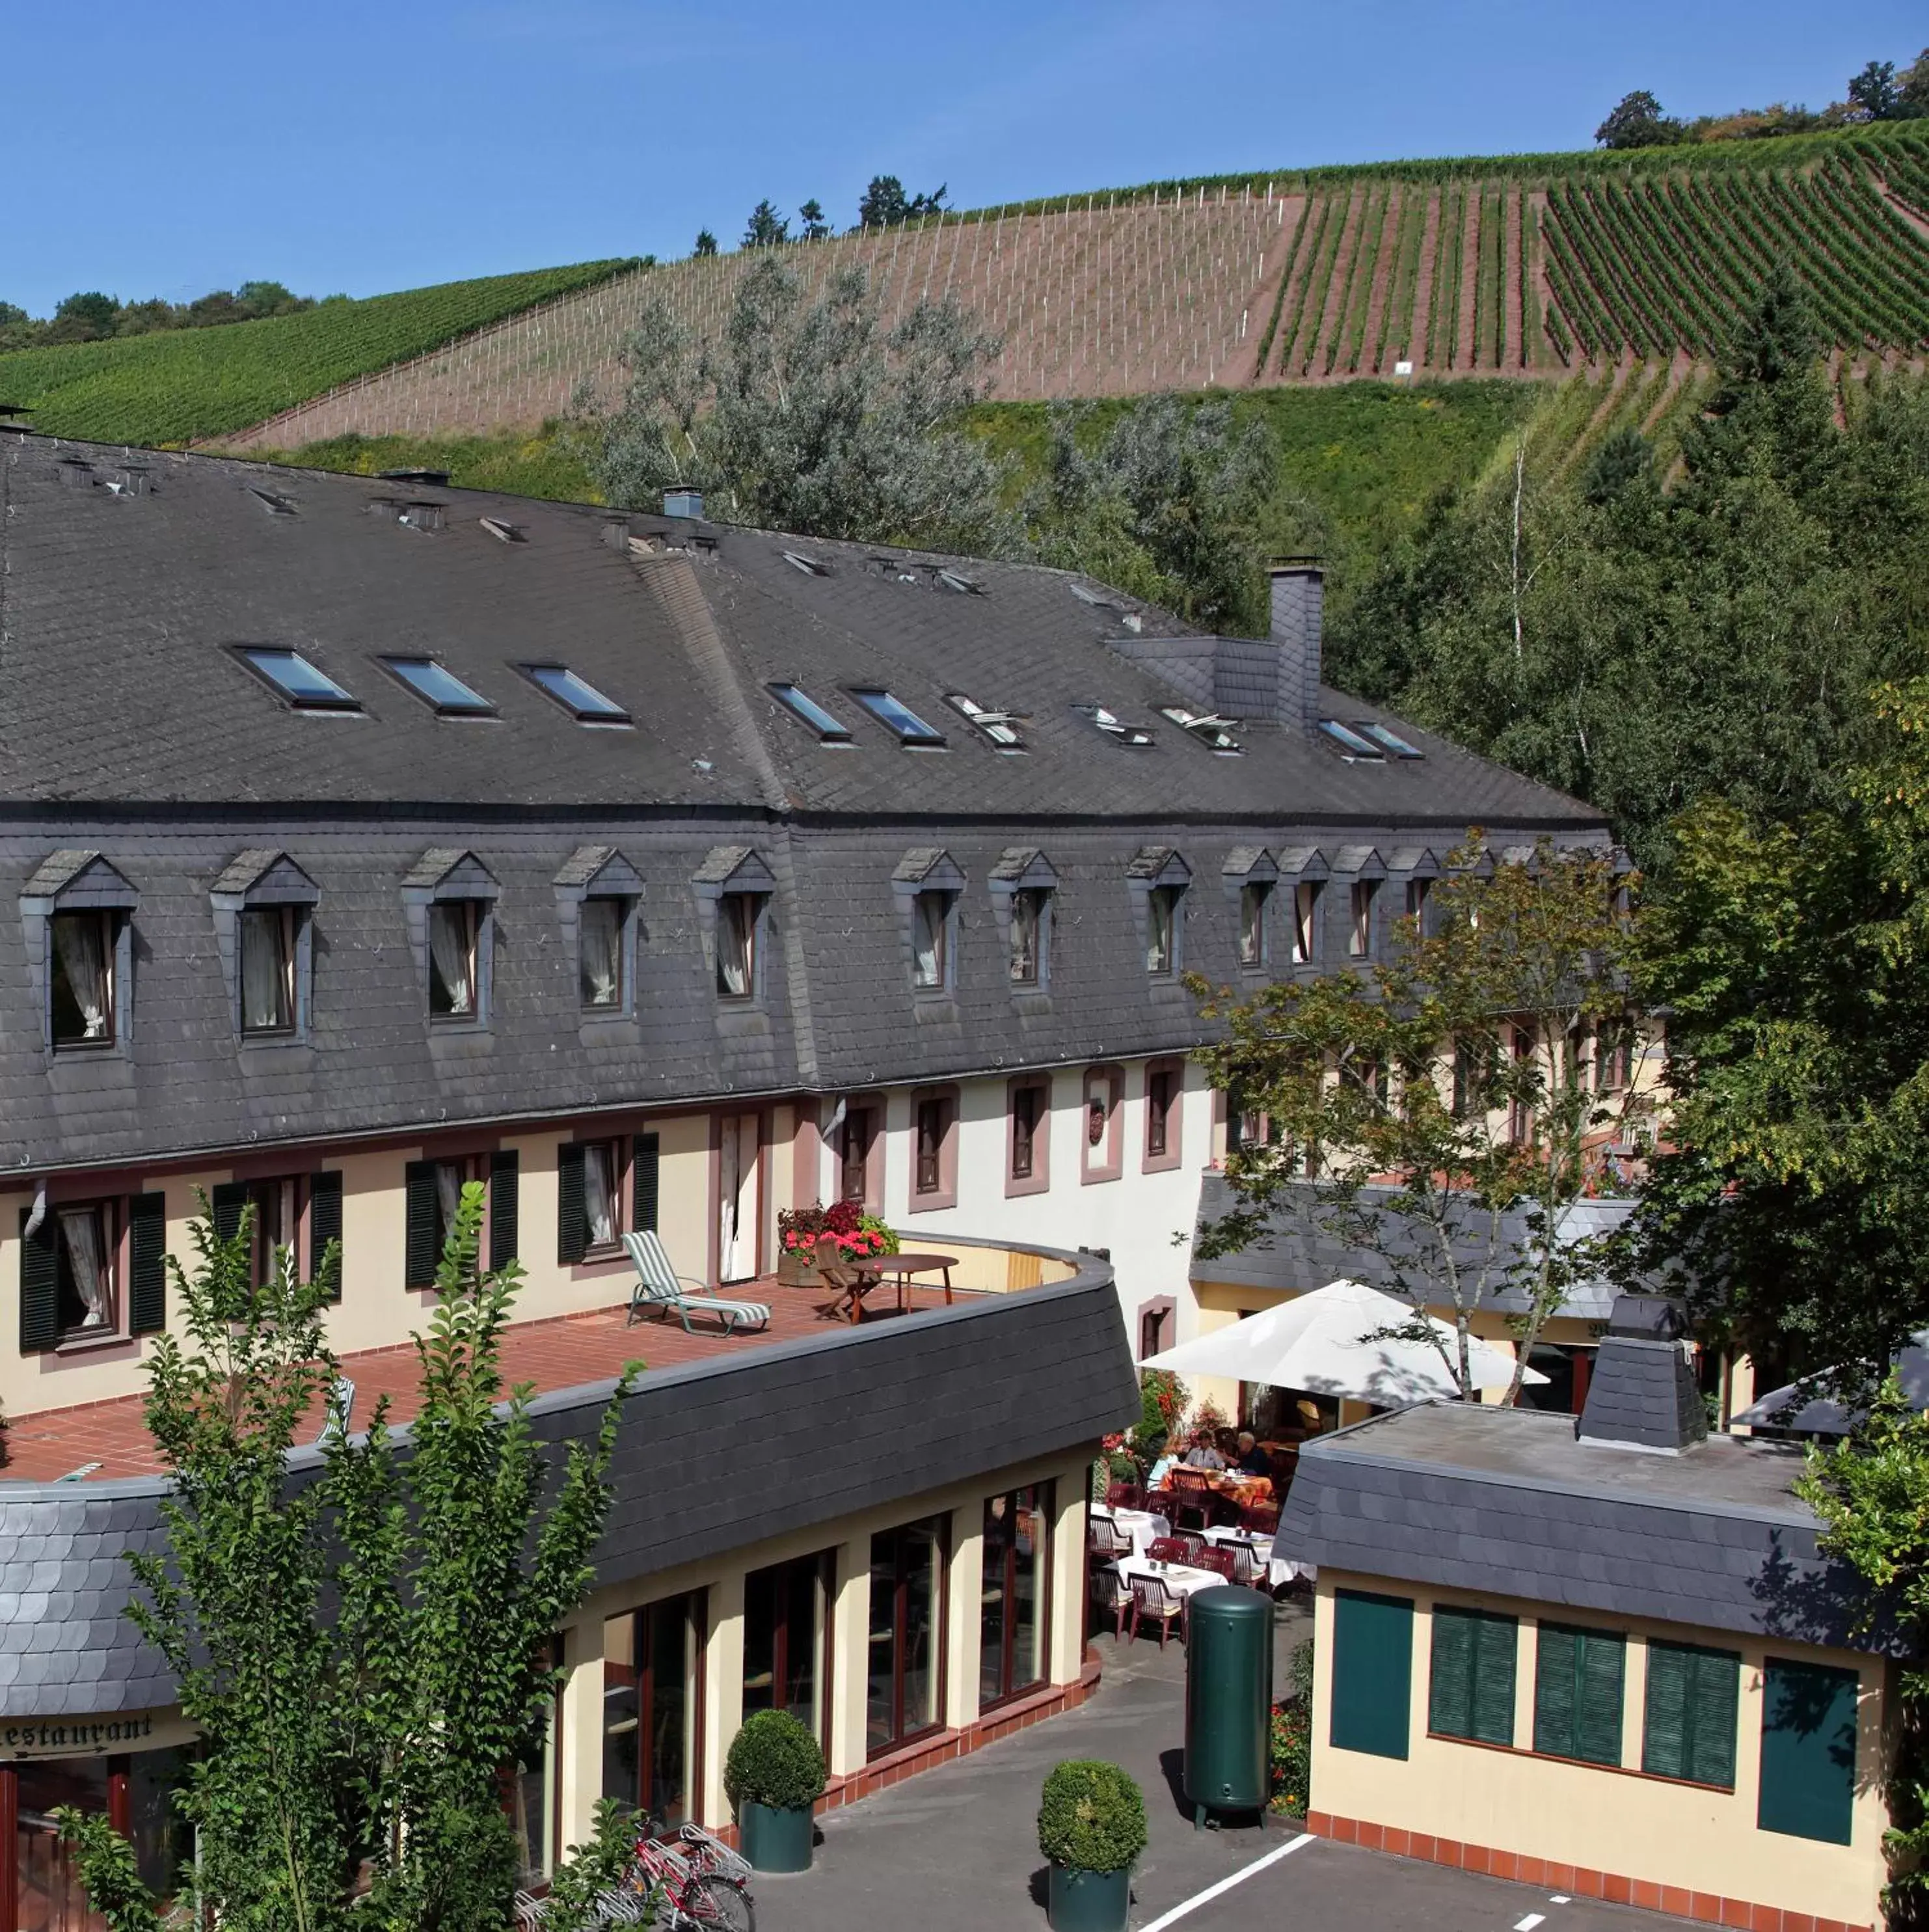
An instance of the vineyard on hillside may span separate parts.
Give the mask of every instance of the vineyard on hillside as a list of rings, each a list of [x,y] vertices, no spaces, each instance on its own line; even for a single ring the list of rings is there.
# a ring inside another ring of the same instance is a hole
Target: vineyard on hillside
[[[1929,137],[1900,129],[1642,152],[1319,170],[1298,177],[1185,185],[966,214],[786,248],[808,290],[843,265],[864,265],[894,321],[922,298],[955,297],[1003,338],[992,393],[1007,402],[1340,382],[1370,376],[1546,376],[1645,361],[1705,363],[1717,353],[1774,262],[1787,260],[1814,294],[1817,315],[1845,369],[1912,365],[1929,349]],[[567,412],[583,384],[608,404],[621,392],[622,340],[645,301],[663,298],[701,337],[717,333],[751,256],[741,253],[642,269],[309,401],[235,440],[238,448],[286,448],[344,435],[430,436],[532,431]]]
[[[522,310],[590,287],[634,265],[610,261],[462,281],[358,301],[328,302],[300,314],[203,328],[29,350],[0,356],[0,404],[32,410],[32,425],[46,434],[84,439],[143,443],[184,442],[244,428],[355,376],[419,356],[424,350]]]

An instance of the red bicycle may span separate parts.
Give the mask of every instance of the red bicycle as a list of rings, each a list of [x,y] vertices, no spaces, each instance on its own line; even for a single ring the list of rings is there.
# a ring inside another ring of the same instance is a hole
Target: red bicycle
[[[685,1824],[674,1839],[640,1836],[624,1888],[654,1915],[654,1923],[667,1932],[755,1932],[754,1906],[747,1888],[752,1870],[747,1862],[699,1825]]]

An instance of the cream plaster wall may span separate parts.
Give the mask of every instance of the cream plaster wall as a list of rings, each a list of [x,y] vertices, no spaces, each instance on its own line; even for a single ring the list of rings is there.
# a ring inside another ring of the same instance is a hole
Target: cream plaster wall
[[[1786,1912],[1865,1926],[1877,1922],[1877,1898],[1883,1879],[1884,1664],[1865,1656],[1691,1627],[1550,1610],[1527,1600],[1429,1589],[1322,1569],[1316,1589],[1312,1808],[1330,1815],[1616,1874],[1712,1896],[1781,1906]],[[1861,1680],[1857,1745],[1858,1789],[1850,1846],[1832,1845],[1757,1828],[1765,1658],[1771,1654],[1858,1670]],[[1640,1766],[1647,1640],[1652,1636],[1740,1652],[1742,1659],[1734,1790],[1721,1791],[1642,1774]],[[1334,1591],[1354,1587],[1415,1600],[1409,1756],[1403,1761],[1336,1748],[1328,1742]],[[1622,1769],[1537,1756],[1531,1752],[1537,1621],[1544,1612],[1556,1618],[1628,1632]],[[1499,1610],[1520,1618],[1513,1750],[1427,1735],[1431,1613],[1435,1602]]]
[[[983,1505],[987,1497],[1034,1483],[1056,1484],[1049,1563],[1050,1683],[1076,1682],[1082,1669],[1084,1502],[1089,1456],[1024,1462],[822,1526],[768,1540],[714,1558],[595,1592],[565,1629],[564,1657],[568,1674],[562,1694],[562,1839],[565,1846],[586,1838],[601,1791],[604,1620],[687,1592],[705,1591],[708,1635],[705,1647],[700,1821],[714,1826],[730,1818],[722,1781],[724,1755],[741,1720],[744,1580],[748,1572],[831,1548],[837,1554],[831,1665],[830,1771],[837,1776],[860,1771],[866,1762],[866,1689],[868,1657],[870,1539],[874,1532],[935,1514],[948,1516],[951,1540],[943,1618],[946,1646],[943,1709],[947,1728],[962,1728],[977,1718]]]

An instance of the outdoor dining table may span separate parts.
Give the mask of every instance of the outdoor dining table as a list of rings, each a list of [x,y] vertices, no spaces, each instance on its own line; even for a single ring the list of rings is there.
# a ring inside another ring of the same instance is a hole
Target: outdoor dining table
[[[1203,1532],[1203,1540],[1218,1547],[1244,1544],[1252,1550],[1256,1561],[1263,1566],[1269,1587],[1275,1589],[1298,1578],[1316,1579],[1316,1566],[1275,1555],[1275,1539],[1262,1534],[1244,1531],[1236,1527],[1215,1527]]]
[[[1224,1586],[1228,1580],[1219,1572],[1176,1563],[1156,1563],[1137,1553],[1118,1560],[1115,1567],[1118,1575],[1128,1588],[1134,1577],[1156,1577],[1173,1595],[1183,1598],[1203,1589]]]
[[[950,1270],[957,1264],[957,1256],[937,1252],[912,1252],[853,1259],[848,1264],[856,1279],[847,1296],[848,1318],[853,1325],[859,1321],[864,1302],[872,1291],[886,1279],[895,1281],[897,1311],[903,1313],[912,1276],[924,1274],[942,1273],[946,1305],[952,1304],[954,1297]]]
[[[1089,1512],[1094,1519],[1109,1521],[1130,1538],[1134,1556],[1143,1558],[1153,1540],[1169,1536],[1173,1533],[1169,1518],[1158,1513],[1094,1504]]]

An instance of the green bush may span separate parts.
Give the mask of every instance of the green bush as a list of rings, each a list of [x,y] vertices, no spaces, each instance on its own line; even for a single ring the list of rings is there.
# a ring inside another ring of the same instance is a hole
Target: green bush
[[[1067,1760],[1057,1764],[1044,1780],[1038,1823],[1039,1848],[1044,1858],[1062,1867],[1095,1873],[1128,1869],[1148,1843],[1143,1798],[1136,1782],[1119,1766],[1101,1760]]]
[[[821,1747],[808,1728],[789,1711],[768,1709],[753,1713],[746,1719],[729,1748],[723,1777],[726,1794],[734,1808],[747,1802],[780,1810],[809,1807],[823,1792],[828,1778]]]

